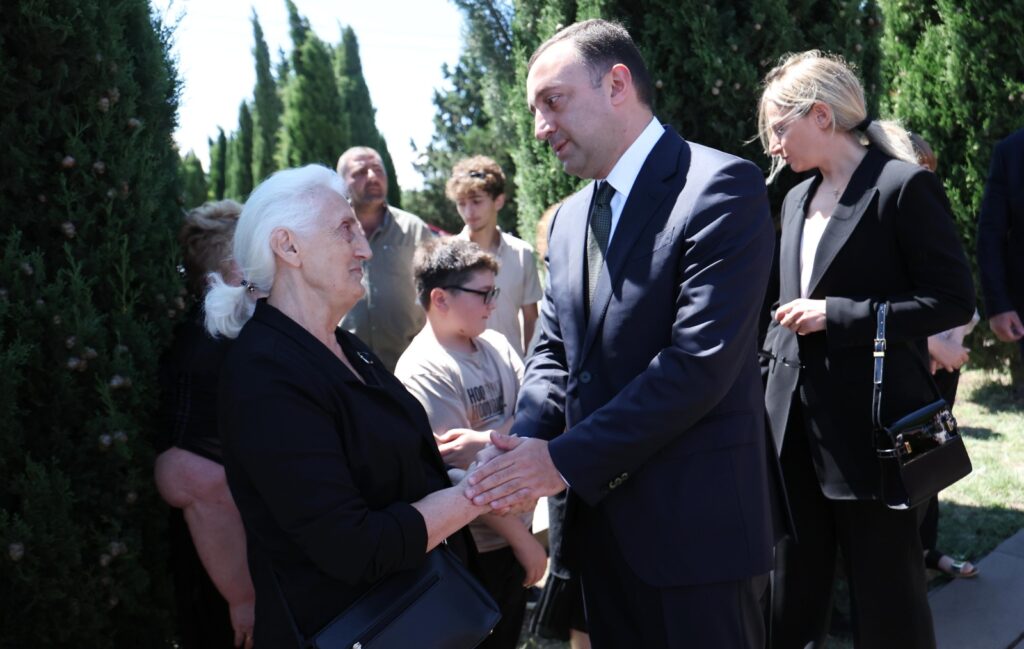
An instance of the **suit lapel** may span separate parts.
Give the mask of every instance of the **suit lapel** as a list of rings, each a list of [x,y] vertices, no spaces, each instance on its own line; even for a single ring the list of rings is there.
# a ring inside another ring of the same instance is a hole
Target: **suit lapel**
[[[854,230],[878,191],[875,185],[884,158],[870,148],[855,171],[845,191],[825,228],[815,253],[811,276],[808,285],[808,297],[815,295],[815,290],[834,259]],[[850,203],[855,197],[856,203]]]
[[[800,296],[800,248],[806,205],[809,196],[820,182],[820,175],[808,183],[803,193],[783,216],[779,259],[788,261],[785,265],[780,268],[780,287],[779,304],[786,304]]]
[[[584,340],[581,350],[580,361],[585,358],[593,344],[613,294],[612,286],[617,285],[616,279],[620,275],[631,250],[651,219],[659,210],[674,191],[677,196],[683,186],[683,182],[672,182],[680,173],[685,177],[689,164],[689,150],[680,136],[670,127],[666,126],[665,131],[643,164],[630,192],[613,234],[605,259],[605,266],[598,283],[587,321]],[[585,243],[575,248],[583,250]],[[584,260],[574,266],[582,267]],[[583,289],[583,300],[587,298]],[[586,235],[584,228],[584,243]]]

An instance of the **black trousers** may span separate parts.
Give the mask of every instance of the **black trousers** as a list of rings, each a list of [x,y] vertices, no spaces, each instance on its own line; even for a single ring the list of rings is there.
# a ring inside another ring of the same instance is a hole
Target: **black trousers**
[[[523,585],[525,572],[509,546],[492,551],[478,553],[479,579],[498,605],[501,613],[501,619],[491,634],[479,647],[479,649],[513,649],[517,647],[524,619],[527,592]]]
[[[654,587],[640,580],[629,568],[608,522],[599,510],[583,506],[577,520],[580,527],[580,567],[586,616],[593,649],[620,649],[628,647],[706,649],[763,649],[765,640],[765,631],[760,599],[768,587],[768,575],[738,581],[666,588]]]
[[[169,515],[169,532],[172,570],[174,579],[178,642],[181,649],[228,649],[234,646],[234,632],[230,622],[228,606],[209,577],[199,558],[181,509],[171,508]]]
[[[855,647],[867,649],[934,649],[935,643],[916,510],[893,511],[876,501],[835,501],[824,498],[812,461],[799,407],[795,404],[784,439],[781,463],[798,541],[788,537],[777,546],[772,595],[771,645],[772,649],[799,649],[824,647],[830,619],[837,550],[841,551],[850,591],[852,627]]]

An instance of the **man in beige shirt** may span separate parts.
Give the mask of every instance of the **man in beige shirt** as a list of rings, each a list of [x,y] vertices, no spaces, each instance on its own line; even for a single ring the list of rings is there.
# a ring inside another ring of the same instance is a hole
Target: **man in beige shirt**
[[[422,308],[418,305],[412,271],[412,258],[417,245],[422,241],[434,237],[428,227],[419,217],[387,204],[387,178],[380,153],[368,147],[354,147],[345,151],[338,160],[337,171],[347,184],[349,200],[370,243],[372,258],[364,263],[364,280],[367,286],[366,296],[350,310],[341,323],[342,328],[356,335],[374,351],[388,370],[393,372],[399,358],[415,335],[422,329],[425,319]]]
[[[496,280],[501,293],[488,327],[503,334],[522,359],[532,339],[538,312],[537,304],[543,297],[534,250],[528,243],[500,230],[497,223],[497,216],[505,202],[505,176],[500,166],[491,157],[475,156],[460,161],[454,166],[446,187],[446,194],[454,203],[465,225],[459,237],[473,242],[496,257],[501,267]]]

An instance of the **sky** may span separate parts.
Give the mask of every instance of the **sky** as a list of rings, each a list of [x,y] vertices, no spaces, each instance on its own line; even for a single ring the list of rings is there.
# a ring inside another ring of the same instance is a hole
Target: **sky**
[[[461,14],[448,0],[294,0],[299,12],[308,19],[314,32],[327,43],[338,44],[342,26],[352,26],[359,41],[362,68],[376,111],[376,124],[386,139],[402,189],[416,189],[423,181],[411,165],[414,158],[409,139],[422,148],[431,140],[435,110],[432,100],[434,89],[444,86],[441,69],[443,62],[454,66],[462,49]],[[220,125],[228,133],[236,129],[239,105],[243,99],[251,100],[255,77],[251,12],[256,9],[275,68],[280,48],[291,51],[285,0],[155,0],[154,4],[170,25],[176,24],[173,48],[183,86],[179,111],[179,126],[174,138],[183,154],[193,149],[208,170],[208,138],[214,138]]]

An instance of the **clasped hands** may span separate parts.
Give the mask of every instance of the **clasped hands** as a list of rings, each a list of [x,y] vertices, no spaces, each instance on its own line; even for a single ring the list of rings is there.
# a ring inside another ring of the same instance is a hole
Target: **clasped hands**
[[[540,497],[556,494],[567,486],[551,460],[546,441],[535,439],[515,437],[492,431],[490,435],[490,443],[477,453],[476,460],[469,468],[468,477],[461,483],[465,488],[465,495],[477,505],[486,505],[498,514],[514,514],[532,510]]]

